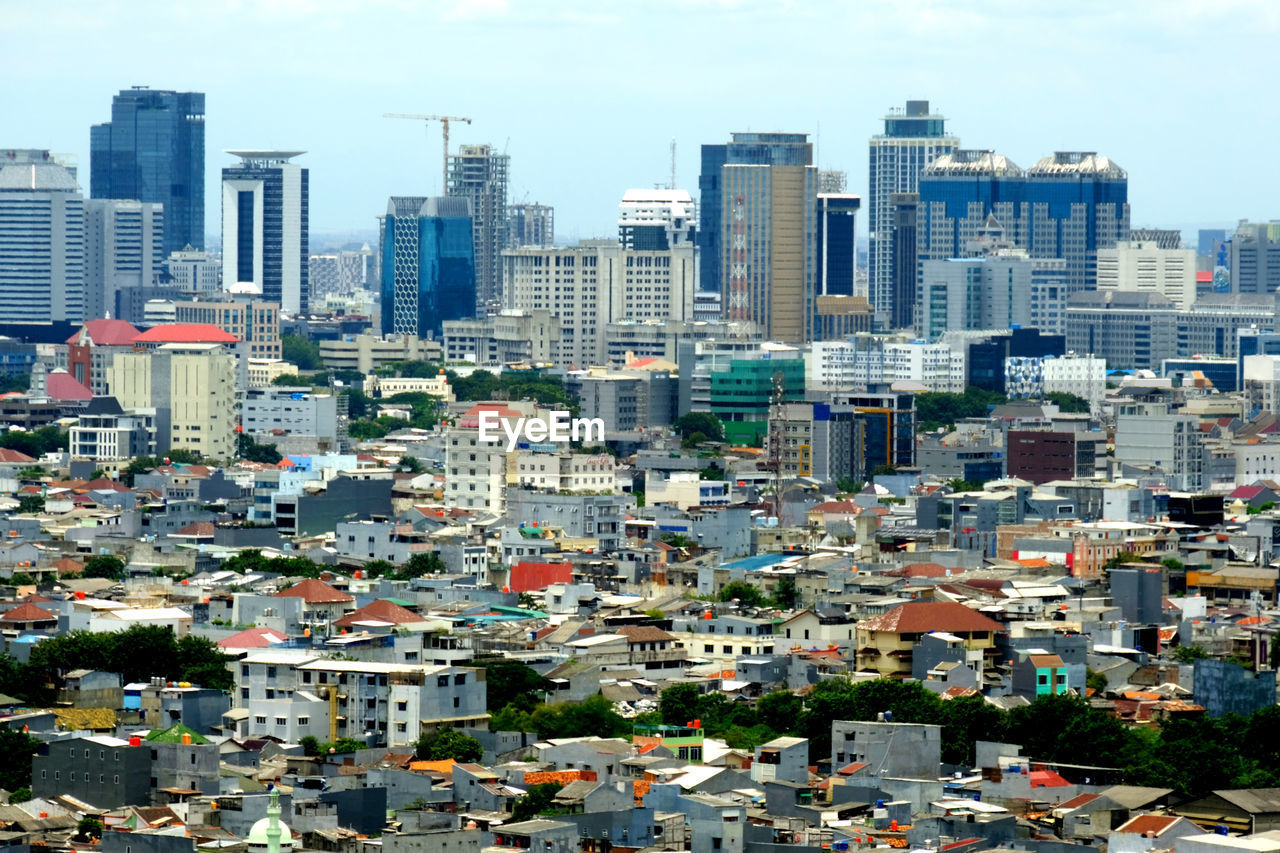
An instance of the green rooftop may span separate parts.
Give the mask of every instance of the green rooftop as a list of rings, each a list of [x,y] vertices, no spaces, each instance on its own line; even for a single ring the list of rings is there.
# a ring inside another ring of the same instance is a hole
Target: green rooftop
[[[145,738],[149,742],[172,743],[182,743],[184,735],[189,735],[192,744],[209,744],[209,739],[180,723],[169,728],[160,730],[152,730]]]

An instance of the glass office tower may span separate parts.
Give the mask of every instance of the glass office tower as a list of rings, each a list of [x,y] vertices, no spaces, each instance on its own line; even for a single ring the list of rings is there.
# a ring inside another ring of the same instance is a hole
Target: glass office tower
[[[457,197],[391,197],[381,231],[382,283],[381,329],[384,334],[397,333],[440,338],[443,321],[475,317],[476,269],[473,242],[473,224],[469,200]]]
[[[110,122],[91,126],[90,197],[96,199],[121,199],[163,204],[164,230],[162,247],[165,257],[190,245],[198,249],[204,248],[204,127],[205,93],[153,90],[143,86],[122,91],[113,98]]]

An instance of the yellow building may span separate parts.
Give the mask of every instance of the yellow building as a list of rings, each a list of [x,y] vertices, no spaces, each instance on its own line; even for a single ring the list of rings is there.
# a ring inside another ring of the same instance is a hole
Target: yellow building
[[[156,412],[156,449],[161,452],[175,448],[186,448],[212,459],[226,459],[235,455],[235,411],[236,357],[218,344],[195,344],[165,344],[151,352],[116,353],[107,373],[108,390],[124,408],[154,408]]]
[[[1005,629],[1001,624],[962,604],[945,602],[908,602],[873,618],[857,623],[857,671],[877,673],[885,677],[910,677],[912,673],[913,649],[924,634],[941,633],[952,635],[962,641],[966,650],[983,652],[984,667],[996,664],[995,635]]]

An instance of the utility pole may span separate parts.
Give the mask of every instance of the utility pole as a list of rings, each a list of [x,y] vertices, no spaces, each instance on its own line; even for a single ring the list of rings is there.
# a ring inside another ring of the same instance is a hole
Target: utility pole
[[[775,507],[775,515],[781,527],[782,490],[781,458],[785,439],[783,435],[784,423],[783,403],[785,387],[784,377],[781,371],[773,373],[770,400],[770,418],[768,427],[771,459],[774,471],[775,487],[774,503]]]
[[[463,122],[469,125],[473,119],[465,117],[417,114],[406,114],[384,113],[383,118],[390,118],[420,120],[425,122],[440,121],[442,128],[443,154],[441,196],[447,195],[447,175],[448,167],[450,122]]]

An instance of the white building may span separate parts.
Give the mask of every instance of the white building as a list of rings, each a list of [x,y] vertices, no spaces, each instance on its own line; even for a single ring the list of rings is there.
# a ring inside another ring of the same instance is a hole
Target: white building
[[[676,189],[630,189],[625,192],[619,207],[619,239],[626,249],[667,249],[674,245],[692,243],[697,221],[697,208],[689,192]]]
[[[503,252],[505,307],[528,312],[549,311],[561,321],[560,339],[553,343],[553,360],[560,364],[582,367],[605,363],[607,348],[604,332],[606,324],[627,320],[693,320],[693,298],[698,285],[694,245],[681,243],[666,250],[629,250],[616,241],[593,240],[568,248],[523,248]]]
[[[137,409],[126,412],[112,396],[95,396],[78,415],[77,423],[69,430],[69,450],[71,459],[92,461],[107,469],[119,467],[110,463],[126,463],[137,457],[154,455],[156,450],[155,409]]]
[[[346,407],[336,394],[313,394],[309,387],[273,386],[246,390],[241,407],[241,425],[244,433],[260,442],[275,443],[281,437],[286,435],[313,441],[317,450],[322,453],[338,451],[346,433]]]
[[[499,514],[503,509],[507,484],[516,482],[514,467],[516,456],[506,452],[505,434],[500,434],[501,441],[489,442],[480,440],[479,428],[481,412],[492,412],[501,423],[515,430],[517,419],[535,416],[537,410],[534,404],[526,402],[476,404],[457,419],[456,424],[449,427],[446,434],[446,477],[444,498],[448,506],[487,509]]]
[[[916,323],[918,333],[924,339],[935,340],[950,330],[1007,329],[1031,324],[1031,301],[1033,272],[1038,265],[1022,249],[995,249],[984,257],[924,261],[921,265],[922,274]]]
[[[222,263],[214,254],[189,248],[171,253],[166,263],[173,286],[181,292],[202,295],[213,295],[222,291]]]
[[[1209,487],[1209,456],[1198,427],[1199,420],[1194,416],[1169,412],[1168,404],[1132,402],[1119,405],[1117,409],[1115,440],[1115,458],[1127,465],[1147,466],[1164,472],[1166,484],[1175,491],[1198,491]]]
[[[289,161],[304,151],[229,150],[228,154],[239,157],[242,162],[222,170],[222,241],[224,288],[230,292],[258,294],[280,304],[282,313],[293,316],[307,311],[309,298],[308,209],[309,187],[308,169]]]
[[[846,390],[864,388],[873,384],[892,384],[896,382],[918,383],[932,391],[959,393],[965,389],[965,351],[953,348],[943,343],[927,343],[919,341],[889,340],[880,337],[858,336],[848,340],[814,342],[806,353],[806,385],[814,390]]]
[[[1087,356],[1080,356],[1070,353],[1061,357],[1043,359],[1043,376],[1044,390],[1046,394],[1060,392],[1072,394],[1088,401],[1092,411],[1096,411],[1101,404],[1106,394],[1106,364],[1105,359]]]
[[[163,259],[163,205],[156,203],[109,199],[89,199],[84,202],[85,230],[85,316],[92,318],[119,316],[116,295],[122,288],[152,286],[161,271]]]
[[[366,243],[358,250],[347,250],[331,253],[311,255],[309,259],[309,272],[312,297],[316,299],[324,297],[350,294],[367,288],[374,283],[371,274],[376,267],[376,259],[370,246]]]
[[[609,453],[591,454],[564,452],[558,444],[540,448],[521,451],[516,454],[516,475],[518,483],[540,489],[553,489],[559,491],[617,492],[615,473],[617,467],[615,458]]]
[[[1171,300],[1179,310],[1189,310],[1196,299],[1196,250],[1162,248],[1154,242],[1133,241],[1119,244],[1113,248],[1098,248],[1097,253],[1097,290],[1158,293]]]
[[[92,318],[85,315],[85,241],[84,202],[73,172],[57,162],[47,150],[10,150],[0,156],[0,316],[25,322],[76,321]]]
[[[368,375],[364,381],[364,393],[372,397],[388,397],[403,393],[424,393],[435,397],[444,402],[454,402],[454,395],[447,379],[443,372],[435,376],[425,377],[382,377],[375,374]]]

